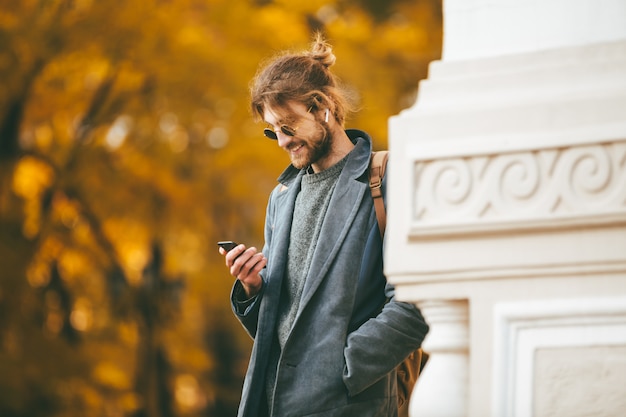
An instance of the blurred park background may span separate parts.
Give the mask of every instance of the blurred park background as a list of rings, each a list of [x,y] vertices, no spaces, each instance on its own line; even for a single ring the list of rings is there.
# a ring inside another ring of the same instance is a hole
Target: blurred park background
[[[263,138],[261,125],[254,123],[248,110],[248,85],[260,62],[285,49],[308,49],[314,30],[322,30],[335,47],[337,75],[359,94],[361,111],[346,122],[373,135],[376,149],[386,148],[388,118],[413,104],[420,79],[426,78],[428,62],[441,57],[441,0],[141,0],[119,1],[69,0],[0,0],[0,417],[112,417],[235,416],[251,342],[230,312],[229,295],[232,282],[214,243],[226,238],[261,247],[266,199],[289,158],[276,144]]]

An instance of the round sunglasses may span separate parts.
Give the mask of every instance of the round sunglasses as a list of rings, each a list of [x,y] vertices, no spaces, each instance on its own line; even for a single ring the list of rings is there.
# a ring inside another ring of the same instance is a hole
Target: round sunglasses
[[[299,127],[292,127],[284,124],[279,127],[280,132],[287,136],[291,137],[295,136],[296,132]],[[270,128],[265,128],[263,132],[266,137],[273,140],[277,140],[278,136],[277,135],[277,131]],[[328,122],[329,112],[326,108],[325,117],[325,122]],[[312,107],[307,110],[307,115],[311,111]]]
[[[291,137],[295,136],[297,128],[293,128],[287,125],[281,125],[279,129],[284,134]],[[271,139],[276,140],[278,139],[277,134],[277,132],[272,129],[268,128],[265,128],[263,132],[266,137]]]

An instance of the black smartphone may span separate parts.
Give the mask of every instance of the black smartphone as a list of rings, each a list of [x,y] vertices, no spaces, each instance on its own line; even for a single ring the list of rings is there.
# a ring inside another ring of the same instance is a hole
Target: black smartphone
[[[238,243],[231,241],[221,241],[217,242],[218,246],[221,247],[227,252],[238,246]]]

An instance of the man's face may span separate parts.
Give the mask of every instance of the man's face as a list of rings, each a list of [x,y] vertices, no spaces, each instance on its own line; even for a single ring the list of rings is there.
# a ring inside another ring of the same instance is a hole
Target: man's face
[[[317,121],[312,111],[310,112],[302,103],[292,103],[280,109],[265,109],[264,119],[276,134],[279,146],[288,152],[293,166],[299,169],[305,168],[322,160],[328,155],[331,146],[332,138],[327,125]],[[285,124],[296,135],[290,136],[284,133],[281,128]]]

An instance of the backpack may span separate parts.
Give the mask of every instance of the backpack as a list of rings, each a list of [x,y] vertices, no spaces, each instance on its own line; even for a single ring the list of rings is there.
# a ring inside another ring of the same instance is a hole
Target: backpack
[[[417,381],[418,376],[428,361],[429,355],[420,348],[413,352],[402,362],[396,368],[397,378],[398,408],[408,415],[408,407],[410,396]],[[370,160],[369,183],[376,213],[379,228],[381,237],[384,237],[386,222],[386,215],[382,192],[382,181],[384,177],[388,156],[388,151],[373,152]]]

